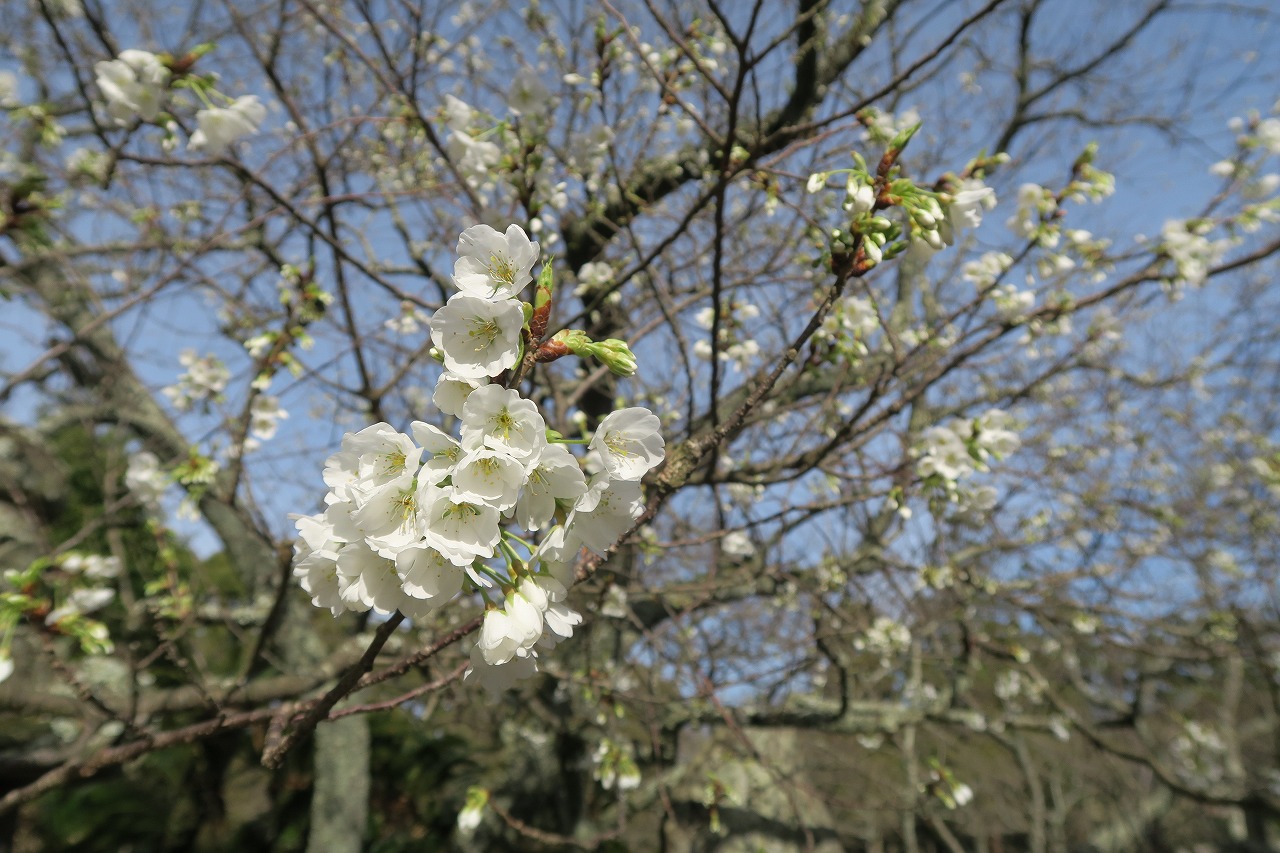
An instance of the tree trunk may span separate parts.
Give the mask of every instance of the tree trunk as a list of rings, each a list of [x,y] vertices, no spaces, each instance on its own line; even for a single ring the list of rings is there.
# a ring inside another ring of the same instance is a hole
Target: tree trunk
[[[354,715],[329,723],[323,723],[315,730],[314,777],[307,853],[361,853],[368,819],[370,736],[366,717]]]

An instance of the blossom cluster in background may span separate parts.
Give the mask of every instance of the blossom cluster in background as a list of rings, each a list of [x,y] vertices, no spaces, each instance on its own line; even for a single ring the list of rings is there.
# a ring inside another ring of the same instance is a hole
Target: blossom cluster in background
[[[85,654],[109,654],[114,647],[106,625],[90,616],[115,600],[116,593],[111,582],[121,574],[122,564],[118,557],[72,551],[51,558],[36,560],[24,570],[7,569],[0,573],[0,683],[9,678],[16,669],[11,643],[17,626],[21,621],[38,619],[51,631],[75,639]]]
[[[582,546],[602,555],[644,512],[639,480],[663,459],[664,445],[657,416],[640,407],[624,408],[603,418],[581,458],[568,449],[572,442],[549,430],[536,404],[497,379],[512,381],[523,353],[526,310],[518,297],[531,282],[539,248],[518,225],[503,233],[481,224],[462,232],[453,279],[459,291],[430,318],[431,337],[444,366],[432,400],[458,422],[456,437],[426,422],[413,422],[407,435],[382,422],[345,436],[340,450],[325,462],[325,512],[298,518],[294,573],[317,605],[333,612],[373,610],[421,619],[462,596],[478,593],[485,601],[485,616],[467,675],[495,692],[537,671],[537,648],[548,649],[570,636],[583,617],[564,603],[574,579],[573,563]]]
[[[982,488],[970,494],[961,494],[958,483],[976,472],[987,471],[990,458],[1002,459],[1017,451],[1021,444],[1011,416],[1000,409],[990,409],[973,419],[956,419],[945,425],[931,427],[922,434],[920,442],[913,451],[917,458],[916,471],[926,484],[937,486],[953,501],[962,501],[967,504],[977,503],[976,508],[988,508],[994,501],[994,492]]]
[[[138,121],[164,124],[171,134],[168,146],[176,143],[173,133],[177,123],[164,114],[175,77],[172,59],[142,50],[130,49],[121,52],[116,59],[95,63],[96,84],[104,100],[103,106],[114,125],[126,128]],[[185,88],[195,93],[206,107],[195,112],[196,129],[188,139],[188,149],[216,157],[228,151],[237,140],[256,133],[266,117],[266,108],[254,94],[231,99],[212,86],[212,79],[193,75],[183,68]],[[226,106],[215,106],[220,101]]]
[[[219,399],[230,378],[230,372],[222,362],[214,355],[198,356],[194,350],[186,349],[180,354],[179,363],[187,369],[179,378],[177,383],[163,388],[163,392],[178,411],[188,411],[196,404]]]

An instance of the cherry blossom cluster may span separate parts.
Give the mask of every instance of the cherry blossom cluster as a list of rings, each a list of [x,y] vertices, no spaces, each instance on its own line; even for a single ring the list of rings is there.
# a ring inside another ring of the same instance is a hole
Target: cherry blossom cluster
[[[887,616],[881,615],[876,617],[871,626],[866,629],[864,633],[854,639],[854,648],[860,651],[868,651],[878,654],[882,657],[882,665],[887,666],[889,656],[902,652],[911,645],[911,633],[908,627]]]
[[[48,632],[74,638],[86,654],[107,654],[114,649],[106,624],[88,616],[114,601],[115,591],[111,583],[122,571],[121,561],[113,556],[67,552],[56,557],[38,559],[22,570],[6,569],[0,576],[0,683],[11,677],[15,667],[12,645],[18,623],[40,619]]]
[[[1020,445],[1020,440],[1013,428],[1013,418],[1007,413],[998,409],[990,409],[974,419],[958,419],[945,426],[933,426],[923,433],[919,444],[915,449],[917,474],[926,482],[941,486],[953,500],[958,499],[957,483],[975,472],[987,470],[990,458],[1002,459],[1016,451]]]
[[[605,737],[598,745],[592,757],[594,777],[605,790],[625,791],[637,788],[643,780],[635,761],[634,750],[629,742],[618,742]]]
[[[851,153],[854,167],[814,173],[807,179],[806,188],[810,194],[822,192],[832,176],[845,176],[843,210],[850,214],[847,227],[833,229],[830,234],[835,243],[858,248],[866,265],[877,265],[898,255],[909,247],[925,257],[955,243],[963,231],[979,228],[984,212],[997,205],[996,193],[981,180],[984,170],[1008,160],[1002,155],[971,162],[963,178],[948,174],[935,189],[924,188],[901,176],[886,178],[879,167],[872,169],[861,154],[855,151]],[[886,157],[895,158],[921,127],[917,120],[886,135],[886,128],[897,126],[877,124],[877,112],[869,109],[859,116],[871,133],[867,138],[888,146]],[[889,208],[900,207],[905,217],[900,221],[891,218]]]
[[[171,77],[170,69],[154,54],[143,50],[129,49],[121,52],[116,60],[98,62],[95,66],[97,85],[106,100],[106,109],[115,124],[124,127],[138,119],[149,122],[156,119],[164,103]]]
[[[642,407],[623,408],[603,418],[591,439],[568,440],[548,427],[536,404],[505,384],[515,382],[526,344],[540,344],[539,312],[550,308],[541,278],[536,309],[517,298],[530,283],[539,248],[518,225],[502,233],[482,224],[461,233],[453,280],[459,290],[430,319],[431,337],[444,368],[432,397],[442,411],[457,418],[457,436],[418,420],[405,434],[382,422],[345,436],[340,450],[327,460],[323,477],[328,488],[323,513],[298,518],[294,573],[317,606],[332,610],[398,612],[419,620],[459,598],[479,593],[486,611],[467,675],[494,692],[536,672],[537,648],[547,649],[570,636],[583,617],[564,603],[581,547],[602,555],[644,512],[639,480],[664,458],[659,418]],[[546,361],[571,351],[554,347],[559,335],[536,352]],[[582,458],[569,451],[574,444],[587,446]]]
[[[163,393],[179,411],[187,411],[196,404],[219,399],[230,378],[230,373],[222,361],[212,354],[199,357],[193,349],[186,349],[180,354],[179,362],[186,369],[175,384],[164,388]]]
[[[972,283],[982,291],[994,287],[1013,265],[1014,261],[1012,257],[1006,253],[997,251],[991,251],[983,254],[973,261],[966,262],[961,269],[963,279]]]
[[[104,107],[113,124],[126,128],[136,121],[165,124],[169,131],[168,147],[177,142],[173,134],[176,123],[164,113],[174,83],[180,78],[183,87],[195,93],[206,106],[195,113],[197,129],[189,136],[188,149],[216,156],[223,154],[239,139],[256,133],[266,117],[266,108],[254,94],[232,99],[213,88],[213,77],[201,77],[190,72],[190,65],[213,47],[205,44],[185,57],[177,58],[136,49],[123,50],[116,59],[95,63],[96,83],[105,101]]]
[[[753,338],[745,336],[745,331],[760,314],[759,308],[751,302],[731,302],[722,313],[719,322],[719,359],[745,371],[759,355],[760,349],[758,342]],[[706,307],[695,314],[695,322],[704,329],[710,331],[715,323],[715,315],[713,307]],[[709,339],[701,337],[693,346],[694,355],[703,360],[711,360],[713,348]]]
[[[1204,785],[1219,781],[1225,776],[1227,747],[1221,734],[1208,725],[1192,720],[1183,723],[1183,732],[1173,738],[1169,745],[1169,753],[1180,776],[1194,784]]]
[[[859,121],[863,126],[862,140],[884,145],[888,145],[898,136],[921,122],[921,116],[916,108],[909,108],[898,114],[878,110],[874,108],[868,108],[861,111],[858,116]]]
[[[570,202],[570,183],[566,176],[577,177],[588,192],[600,191],[598,173],[602,171],[612,132],[608,127],[600,126],[571,134],[566,145],[543,145],[556,117],[557,98],[534,75],[517,75],[508,88],[505,109],[491,102],[487,108],[469,104],[452,95],[446,95],[439,114],[447,130],[446,147],[452,167],[478,195],[499,207],[515,186],[531,197],[529,227],[532,233],[543,234],[548,245],[558,240],[557,218]],[[401,168],[393,159],[386,164],[391,185],[405,185],[406,176],[397,173]],[[384,132],[390,140],[407,130],[389,125]],[[519,177],[513,181],[503,179],[507,172]],[[537,157],[526,156],[536,146]]]
[[[822,324],[821,331],[825,338],[834,345],[834,351],[845,357],[856,357],[869,353],[867,342],[880,326],[879,318],[874,305],[870,300],[856,296],[843,296],[835,303]]]
[[[1272,171],[1271,157],[1280,155],[1280,100],[1272,108],[1272,116],[1264,119],[1255,109],[1245,117],[1234,117],[1228,123],[1228,128],[1236,135],[1236,152],[1229,158],[1216,162],[1209,167],[1210,174],[1226,179],[1226,188],[1238,189],[1242,198],[1248,201],[1238,211],[1226,216],[1168,220],[1163,225],[1156,249],[1172,263],[1173,271],[1163,279],[1166,287],[1176,299],[1184,286],[1198,287],[1205,282],[1213,268],[1221,264],[1229,251],[1243,242],[1243,234],[1254,233],[1266,223],[1280,221],[1280,175]]]
[[[157,456],[149,451],[141,451],[130,456],[125,475],[125,483],[129,490],[137,499],[140,504],[154,511],[159,509],[161,500],[171,483],[171,479],[164,470]]]
[[[1164,224],[1161,234],[1161,248],[1174,264],[1175,272],[1172,283],[1198,286],[1204,283],[1211,268],[1220,263],[1234,242],[1230,237],[1212,240],[1205,236],[1214,230],[1214,222],[1203,219],[1186,221],[1170,220]]]
[[[993,208],[998,203],[994,191],[977,178],[967,178],[956,182],[954,192],[936,197],[922,194],[920,203],[915,209],[912,216],[913,236],[925,246],[935,251],[954,244],[958,235],[966,229],[977,229],[981,224],[984,210]]]

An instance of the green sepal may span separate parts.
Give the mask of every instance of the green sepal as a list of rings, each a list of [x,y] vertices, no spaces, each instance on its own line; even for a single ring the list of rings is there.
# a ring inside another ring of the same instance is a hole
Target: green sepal
[[[902,151],[922,126],[923,122],[917,122],[916,124],[901,131],[894,137],[889,146],[891,150]]]
[[[554,277],[552,264],[548,263],[543,266],[536,284],[534,307],[535,311],[550,303],[554,290]]]

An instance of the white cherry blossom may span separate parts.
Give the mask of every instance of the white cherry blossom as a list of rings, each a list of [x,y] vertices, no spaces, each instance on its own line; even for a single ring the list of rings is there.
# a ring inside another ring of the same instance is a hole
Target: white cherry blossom
[[[993,455],[998,459],[1004,458],[1015,452],[1022,445],[1018,434],[1009,428],[1013,426],[1013,418],[1006,412],[994,408],[988,410],[976,419],[976,438],[979,451],[985,459],[988,455]]]
[[[115,591],[109,588],[94,587],[74,589],[60,606],[50,611],[45,618],[45,625],[53,625],[62,620],[72,616],[87,614],[100,609],[110,603],[115,598]]]
[[[603,465],[611,477],[622,480],[638,480],[648,471],[660,463],[664,457],[664,441],[660,433],[661,422],[652,412],[642,407],[631,407],[612,412],[603,419],[592,438],[589,447],[599,453]]]
[[[555,102],[551,99],[550,94],[539,78],[535,76],[520,74],[513,80],[507,98],[508,108],[517,115],[527,114],[534,118],[543,118],[551,113]]]
[[[413,475],[417,472],[423,451],[409,436],[399,432],[386,423],[378,423],[343,438],[343,453],[331,458],[325,465],[349,466],[354,473],[353,484],[363,490],[376,489],[407,474]]]
[[[160,465],[159,459],[150,451],[142,451],[131,456],[125,474],[125,482],[128,488],[143,505],[153,510],[157,509],[161,498],[167,490],[171,481]]]
[[[279,398],[271,395],[257,395],[250,406],[250,434],[261,441],[268,441],[274,437],[278,429],[278,422],[289,417],[288,412],[280,406]]]
[[[469,228],[462,232],[457,245],[459,257],[455,264],[453,280],[456,286],[465,294],[491,300],[502,300],[514,298],[532,281],[532,268],[538,258],[538,244],[530,240],[520,225],[511,224],[504,234],[483,223]]]
[[[384,557],[393,559],[397,553],[421,539],[418,516],[419,489],[413,476],[406,471],[399,478],[383,485],[366,496],[351,517],[357,528],[364,536],[368,545]]]
[[[567,541],[578,540],[593,552],[602,555],[625,532],[644,511],[644,505],[639,483],[635,481],[610,479],[604,473],[593,477],[588,490],[579,500],[566,525],[568,529],[566,536]]]
[[[496,450],[484,447],[470,449],[458,462],[451,477],[455,498],[488,505],[502,511],[513,507],[526,479],[525,467],[521,461],[504,450]]]
[[[230,378],[230,373],[220,360],[211,354],[199,358],[194,350],[186,349],[179,355],[179,363],[188,369],[179,378],[177,384],[161,389],[177,409],[185,412],[195,403],[217,398],[225,388]]]
[[[468,448],[482,446],[504,451],[530,465],[535,464],[547,442],[545,422],[533,402],[523,398],[515,391],[495,385],[490,385],[472,392],[463,409],[461,433],[463,447]]]
[[[544,631],[539,642],[543,647],[552,648],[562,639],[567,639],[573,636],[573,628],[583,622],[582,614],[562,603],[551,603],[544,614],[544,620],[549,631]]]
[[[444,413],[457,417],[461,417],[463,407],[471,392],[482,386],[480,381],[460,376],[445,370],[439,377],[432,398],[433,403]]]
[[[451,490],[434,486],[425,486],[420,495],[422,528],[426,544],[437,550],[457,566],[468,566],[478,557],[491,558],[501,535],[498,510],[493,507],[454,498]]]
[[[1203,284],[1212,268],[1219,263],[1232,244],[1229,239],[1209,240],[1206,234],[1212,227],[1206,222],[1171,220],[1165,223],[1161,233],[1163,250],[1175,264],[1177,279],[1195,287]]]
[[[353,434],[349,433],[343,438],[343,448],[326,459],[323,475],[324,482],[329,488],[325,503],[331,504],[349,500],[351,491],[355,486],[358,477],[359,455],[346,447]]]
[[[582,547],[581,542],[575,538],[570,537],[565,525],[557,525],[547,532],[534,552],[533,558],[540,563],[541,570],[560,581],[567,589],[574,581],[572,562]]]
[[[741,531],[733,531],[726,534],[721,541],[721,550],[723,554],[732,557],[746,559],[752,557],[757,553],[757,549],[747,534]]]
[[[450,157],[456,161],[460,172],[464,175],[468,184],[477,188],[491,179],[492,172],[502,160],[502,149],[495,143],[487,139],[476,139],[466,132],[454,131],[450,136],[447,148]]]
[[[192,151],[202,151],[212,156],[219,156],[240,138],[256,133],[266,116],[266,107],[259,102],[257,96],[247,95],[236,99],[229,107],[204,109],[197,112],[196,117],[198,128],[191,136],[188,146]]]
[[[437,484],[452,474],[455,466],[462,455],[462,448],[458,441],[434,426],[420,421],[416,421],[410,424],[414,439],[421,446],[422,462],[421,477],[425,478],[425,482]]]
[[[452,130],[466,132],[470,125],[474,116],[474,110],[467,104],[452,94],[446,94],[443,110],[446,126]]]
[[[948,245],[953,245],[958,234],[965,229],[975,229],[980,226],[984,210],[993,208],[997,202],[994,191],[975,178],[963,181],[960,189],[950,196],[950,202],[945,209],[945,217],[938,221],[938,230],[943,241]]]
[[[74,574],[80,574],[89,579],[111,579],[119,576],[122,567],[120,559],[115,556],[107,556],[96,554],[87,554],[71,553],[64,558],[60,564],[61,570]]]
[[[495,301],[460,293],[450,298],[446,305],[436,311],[431,320],[432,342],[442,351],[446,368],[458,376],[474,379],[494,376],[514,366],[519,357],[521,328],[524,322],[524,314],[519,302],[511,299]]]
[[[543,450],[528,476],[515,506],[516,521],[527,530],[536,531],[549,524],[555,515],[557,499],[570,504],[586,492],[586,479],[575,457],[562,444],[549,444]]]
[[[410,597],[428,603],[433,610],[448,603],[461,591],[464,574],[459,568],[436,550],[425,546],[413,546],[403,550],[396,556],[396,569],[402,582],[403,591]]]
[[[937,474],[945,480],[954,481],[973,472],[973,461],[961,437],[951,430],[944,427],[931,427],[924,432],[922,438],[923,453],[917,463],[917,473],[924,478]]]
[[[343,547],[337,558],[338,581],[340,596],[349,609],[359,611],[374,609],[383,613],[391,613],[398,609],[404,596],[395,561],[381,556],[359,543],[352,543]]]
[[[523,602],[514,616],[505,609],[493,609],[486,611],[477,644],[486,663],[490,665],[506,664],[522,650],[532,646],[541,634],[542,622],[541,617],[527,602]]]
[[[493,665],[487,661],[479,644],[472,648],[470,659],[470,665],[464,675],[464,682],[477,683],[492,696],[496,696],[509,689],[520,681],[528,679],[538,672],[535,655],[531,654],[525,657],[514,657],[500,665]]]
[[[313,606],[329,609],[335,617],[346,609],[339,585],[336,551],[314,551],[300,556],[296,552],[292,572],[294,577],[299,579],[300,585],[311,597]]]
[[[327,506],[323,517],[325,522],[329,527],[331,538],[341,543],[360,542],[364,540],[364,533],[359,527],[353,518],[353,514],[360,506],[353,500],[329,499],[335,497],[332,491],[326,497]]]
[[[106,99],[107,110],[116,125],[127,126],[136,117],[149,122],[155,120],[163,104],[171,74],[156,55],[146,51],[131,49],[121,52],[116,60],[95,63],[97,86]]]

